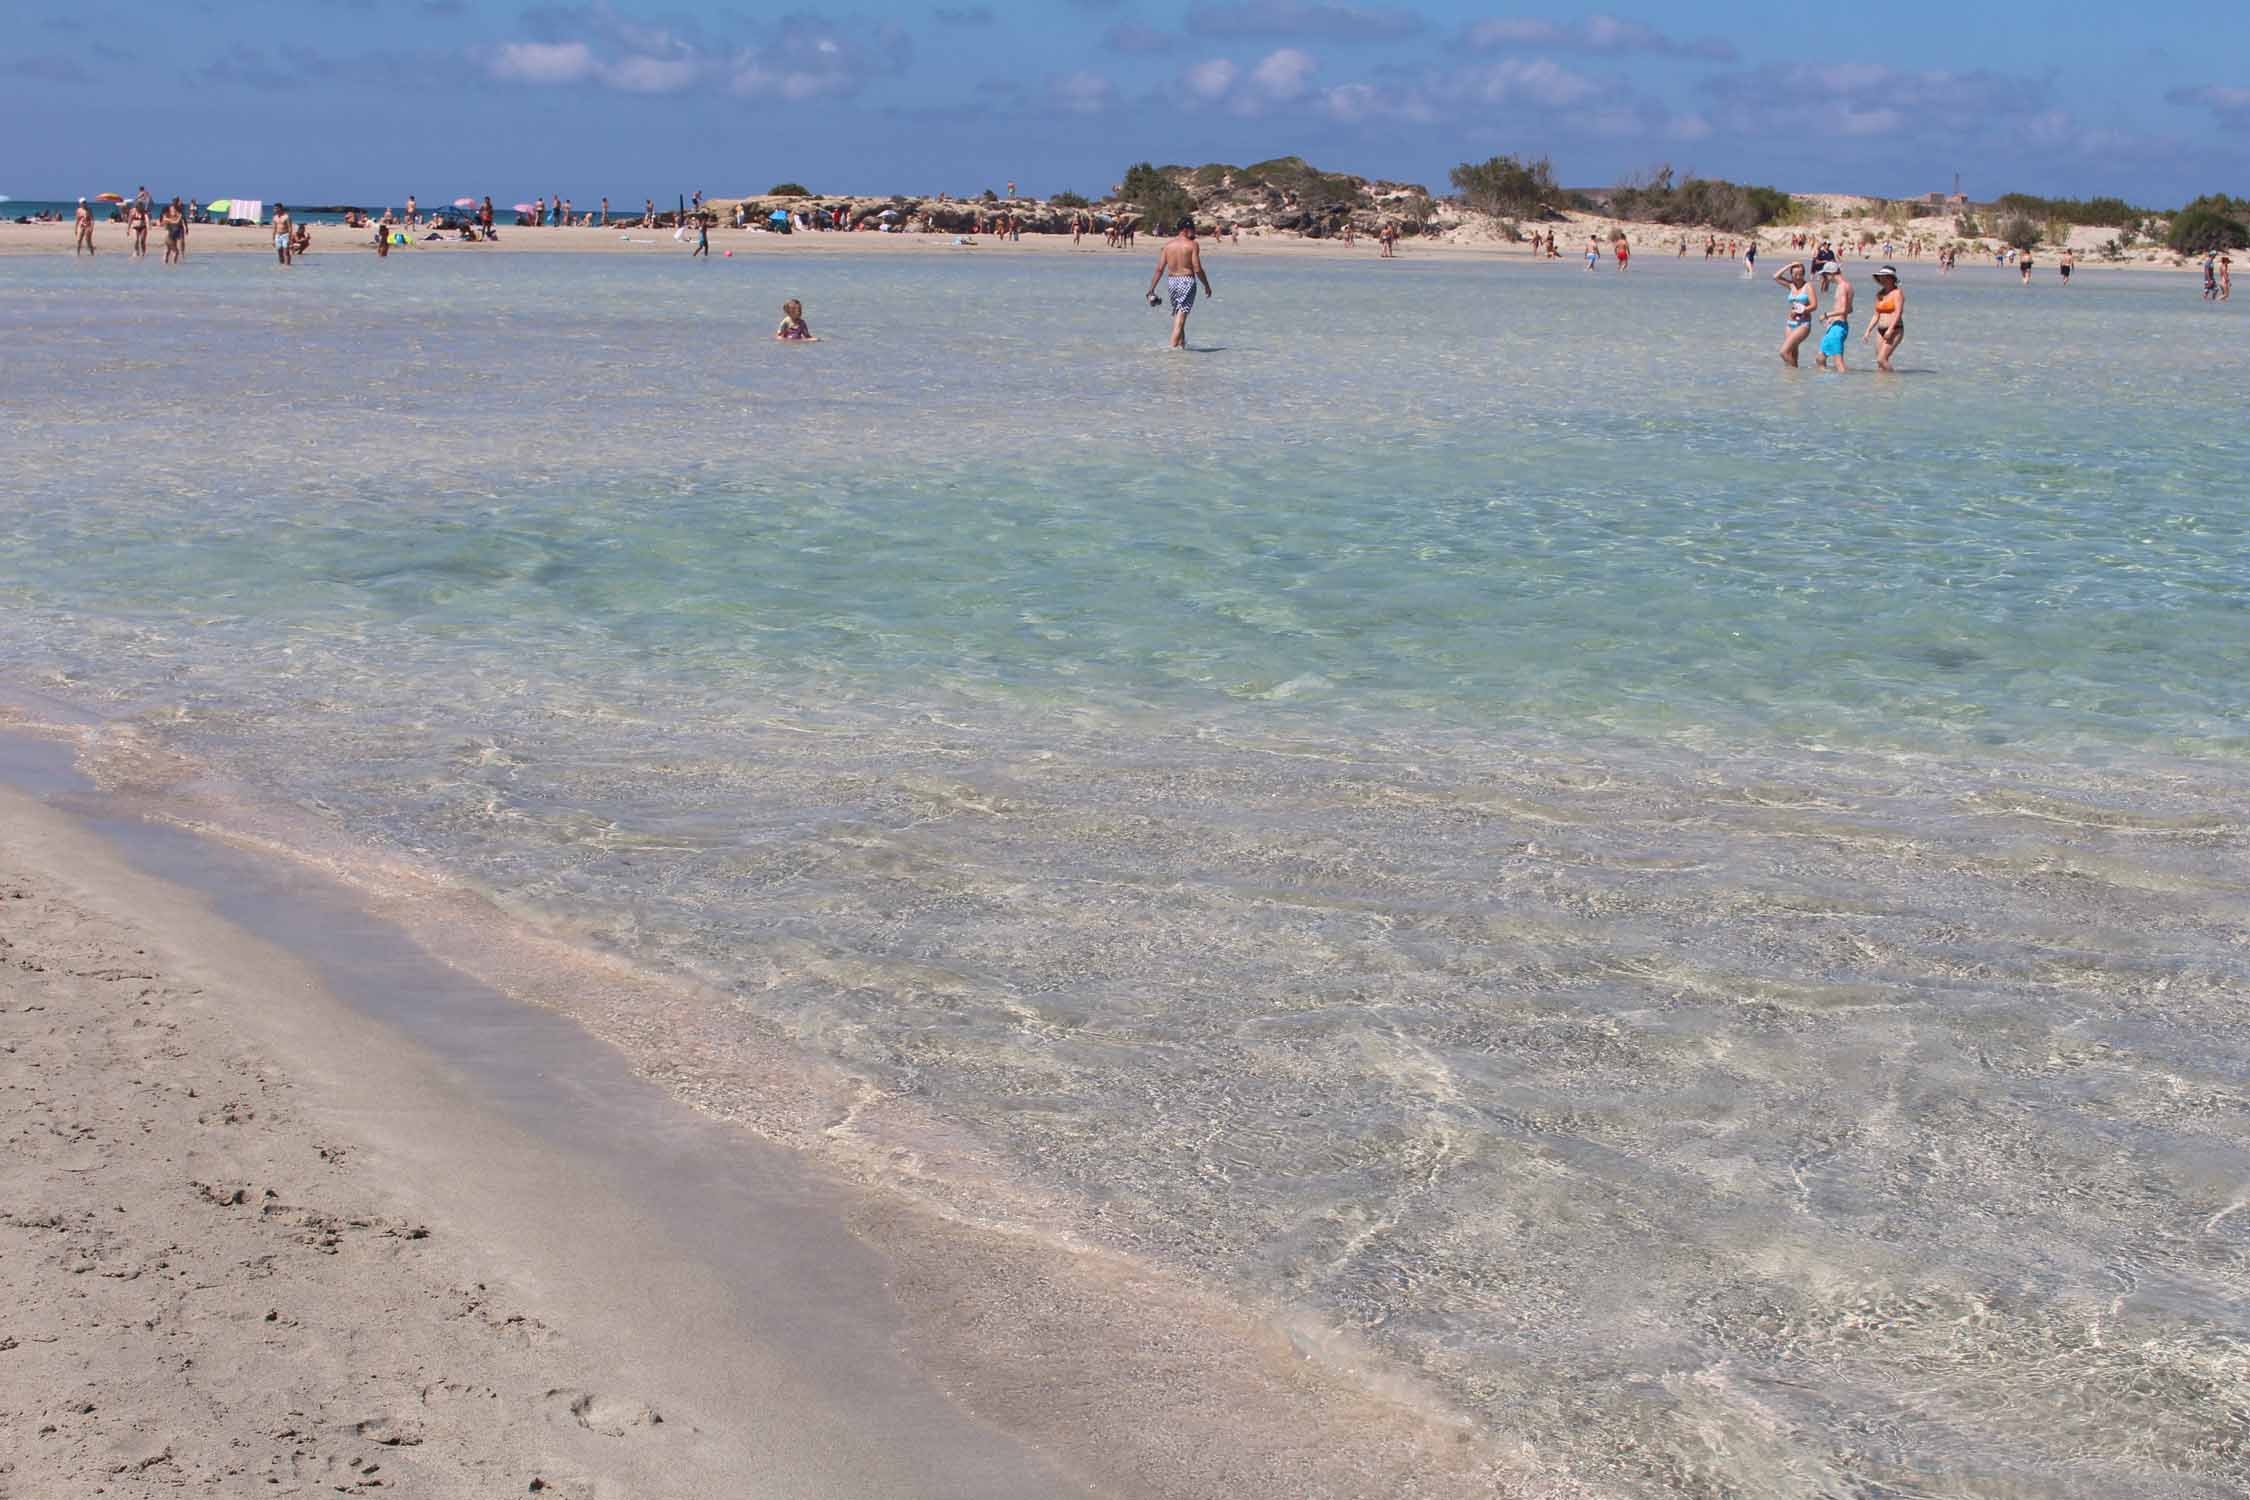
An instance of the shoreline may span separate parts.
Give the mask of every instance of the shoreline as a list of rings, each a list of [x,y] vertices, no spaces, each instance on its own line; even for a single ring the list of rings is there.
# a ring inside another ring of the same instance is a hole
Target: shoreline
[[[1068,236],[1028,234],[1016,242],[983,235],[964,247],[949,233],[805,232],[778,234],[760,229],[715,227],[710,235],[714,256],[917,254],[971,250],[988,255],[1100,255],[1136,262],[1154,256],[1162,237],[1146,233],[1132,249],[1111,249],[1093,235],[1075,246]],[[418,241],[394,254],[688,254],[691,246],[674,240],[669,229],[581,228],[504,228],[494,242]],[[1683,258],[1658,248],[1686,234],[1694,242],[1705,232],[1580,216],[1546,225],[1559,239],[1555,266],[1579,271],[1583,237],[1621,223],[1632,236],[1636,259],[1735,271],[1738,259],[1703,260],[1698,249]],[[1315,261],[1376,260],[1379,247],[1371,238],[1350,246],[1334,238],[1316,239],[1285,231],[1253,231],[1237,241],[1204,241],[1215,262],[1236,256]],[[1527,246],[1465,230],[1437,238],[1402,238],[1398,258],[1441,263],[1547,263]],[[72,227],[68,222],[24,225],[0,221],[0,258],[52,256],[74,259]],[[252,226],[196,225],[190,229],[187,256],[272,254],[271,230]],[[2170,255],[2107,262],[2080,246],[2077,272],[2150,271],[2199,274],[2198,262]],[[316,224],[310,257],[374,255],[368,231]],[[123,225],[97,224],[95,262],[132,258]],[[1761,243],[1761,266],[1781,267],[1800,254]],[[1965,256],[1962,268],[2016,274],[2015,268],[1993,266],[1986,255]],[[1919,255],[1896,254],[1897,263],[1935,268],[1935,247]],[[2040,250],[2035,277],[2055,279],[2054,251]],[[161,271],[161,234],[152,231],[146,262]],[[1846,255],[1854,266],[1880,259],[1871,252]],[[1614,264],[1605,261],[1601,274],[1614,274]]]
[[[1469,1429],[1370,1390],[1261,1317],[1117,1256],[934,1213],[928,1203],[856,1181],[677,1097],[566,1013],[500,993],[397,926],[384,901],[182,819],[164,820],[133,791],[87,792],[67,750],[17,724],[0,733],[0,911],[8,914],[7,1039],[45,1079],[68,1064],[74,1108],[120,1123],[70,1138],[91,1164],[37,1151],[12,1163],[15,1314],[0,1401],[22,1415],[0,1457],[32,1485],[110,1482],[115,1493],[250,1473],[275,1479],[271,1492],[520,1492],[733,1495],[753,1472],[802,1495],[1578,1494],[1569,1487],[1513,1488],[1517,1465]],[[160,1354],[95,1338],[118,1301],[162,1303],[191,1275],[201,1288],[194,1318],[146,1318]],[[194,1369],[207,1407],[192,1425],[171,1414],[164,1382],[137,1374]],[[120,1041],[146,1030],[165,1046],[161,1082]],[[480,926],[496,914],[467,892],[424,893]],[[245,1238],[263,1235],[265,1275],[227,1269]],[[16,1139],[53,1100],[10,1098]],[[165,1100],[136,1136],[121,1126],[153,1087]]]

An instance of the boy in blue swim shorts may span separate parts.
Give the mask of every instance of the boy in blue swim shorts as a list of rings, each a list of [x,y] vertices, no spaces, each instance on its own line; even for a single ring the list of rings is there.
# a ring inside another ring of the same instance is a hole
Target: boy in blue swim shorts
[[[1854,290],[1838,261],[1829,261],[1820,268],[1820,286],[1829,299],[1825,330],[1818,351],[1818,368],[1846,372],[1845,355],[1854,303]]]

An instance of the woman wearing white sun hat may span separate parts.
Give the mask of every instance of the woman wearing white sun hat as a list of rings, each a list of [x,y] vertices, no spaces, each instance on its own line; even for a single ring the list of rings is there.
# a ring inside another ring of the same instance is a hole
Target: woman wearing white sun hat
[[[1872,337],[1878,341],[1877,365],[1880,372],[1892,372],[1891,358],[1903,341],[1906,327],[1904,313],[1905,299],[1895,267],[1886,264],[1872,273],[1878,289],[1874,318],[1862,340]]]

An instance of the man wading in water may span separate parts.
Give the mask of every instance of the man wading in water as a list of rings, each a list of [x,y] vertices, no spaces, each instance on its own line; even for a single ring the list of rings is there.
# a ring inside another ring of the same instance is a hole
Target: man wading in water
[[[1177,235],[1163,247],[1147,293],[1147,301],[1152,308],[1161,305],[1157,292],[1158,283],[1167,281],[1173,318],[1170,348],[1185,349],[1185,328],[1196,301],[1198,281],[1205,296],[1216,296],[1201,260],[1193,219],[1181,221]]]

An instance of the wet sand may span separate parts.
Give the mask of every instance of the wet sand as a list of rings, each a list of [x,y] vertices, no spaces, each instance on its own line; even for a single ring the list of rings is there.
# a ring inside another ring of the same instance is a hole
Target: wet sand
[[[893,1496],[1522,1494],[1507,1459],[1460,1427],[1354,1386],[1254,1318],[1126,1262],[941,1219],[908,1199],[825,1177],[796,1154],[686,1109],[565,1017],[511,1000],[439,961],[318,874],[121,813],[88,793],[53,747],[12,740],[1,757],[0,992],[8,1160],[0,1264],[10,1309],[0,1348],[0,1472],[20,1494],[155,1494],[189,1484],[275,1493]]]

